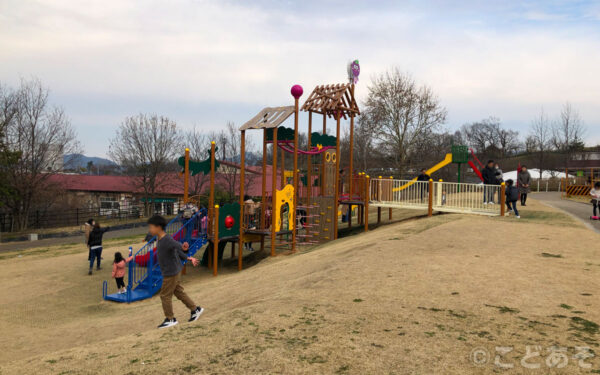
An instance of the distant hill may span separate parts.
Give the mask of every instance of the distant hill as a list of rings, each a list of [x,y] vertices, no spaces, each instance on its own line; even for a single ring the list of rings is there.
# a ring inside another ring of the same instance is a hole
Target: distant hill
[[[87,168],[89,162],[91,161],[95,167],[110,166],[116,166],[116,163],[108,159],[98,157],[88,156],[81,154],[66,154],[63,159],[65,166],[67,166],[71,169],[83,168]]]

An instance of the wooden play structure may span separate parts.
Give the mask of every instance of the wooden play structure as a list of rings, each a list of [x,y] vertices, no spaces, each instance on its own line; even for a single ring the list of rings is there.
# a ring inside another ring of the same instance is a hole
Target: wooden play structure
[[[190,243],[190,255],[204,248],[203,264],[211,268],[215,277],[226,245],[231,243],[231,259],[237,258],[238,271],[242,269],[245,244],[260,243],[260,251],[268,244],[271,256],[296,252],[297,246],[310,246],[337,239],[341,214],[346,219],[348,227],[352,227],[354,210],[357,224],[369,231],[369,208],[377,208],[377,224],[381,221],[382,210],[387,208],[390,220],[394,208],[426,210],[430,216],[436,211],[491,215],[504,215],[504,185],[469,184],[458,182],[402,180],[386,177],[372,178],[364,172],[355,171],[353,165],[354,121],[360,113],[355,96],[355,88],[360,70],[357,59],[349,64],[349,83],[317,85],[300,108],[299,100],[304,91],[300,85],[294,85],[291,89],[294,105],[264,108],[240,127],[240,165],[216,159],[217,145],[212,141],[208,159],[199,161],[190,160],[190,149],[178,159],[184,184],[184,211],[169,223],[168,231],[177,241]],[[122,302],[129,302],[150,297],[158,291],[162,282],[152,239],[135,253],[136,262],[129,262],[130,283],[127,294],[109,294],[106,281],[103,286],[104,299]],[[239,169],[239,202],[215,204],[215,176],[220,164]],[[190,177],[200,173],[210,176],[208,206],[190,214],[187,207],[193,206],[189,195]],[[262,163],[260,172],[246,167],[246,131],[262,132]],[[473,161],[481,164],[472,151],[463,146],[454,146],[446,158],[428,170],[430,174],[451,163],[468,164],[482,178]],[[245,200],[246,172],[261,174],[261,201]],[[348,167],[341,171],[340,129],[342,119],[348,122],[349,130]],[[306,144],[299,144],[299,111],[307,112]],[[317,131],[313,131],[313,123],[320,116],[322,124]],[[292,169],[286,169],[285,157],[292,155]],[[328,120],[333,120],[335,125],[332,134],[328,134]],[[484,204],[484,197],[493,197],[497,204]],[[284,123],[293,115],[293,126],[285,128]]]
[[[271,256],[295,252],[298,246],[312,245],[337,239],[340,214],[345,212],[349,228],[353,220],[352,209],[356,212],[356,222],[368,231],[369,221],[369,207],[377,208],[377,223],[381,221],[382,208],[387,208],[390,220],[393,208],[425,209],[430,215],[435,211],[499,215],[503,214],[503,205],[483,205],[483,194],[493,195],[499,204],[504,198],[503,186],[485,186],[481,184],[449,183],[441,181],[419,182],[415,179],[406,181],[389,178],[371,178],[363,172],[354,172],[353,163],[354,120],[360,113],[354,94],[356,79],[350,79],[348,83],[321,85],[315,87],[301,107],[299,101],[304,91],[300,85],[294,85],[290,90],[295,103],[289,106],[265,107],[240,127],[239,204],[239,215],[228,214],[229,222],[235,221],[235,231],[216,224],[212,220],[223,221],[223,208],[215,208],[213,198],[209,199],[209,241],[213,247],[211,265],[216,275],[217,244],[221,241],[232,241],[232,258],[236,242],[238,249],[238,269],[242,269],[244,243],[259,243],[262,251],[267,243]],[[247,131],[262,131],[261,195],[259,203],[244,202],[246,173],[245,148]],[[480,163],[472,151],[463,146],[454,146],[443,161],[426,171],[431,174],[450,163],[467,164],[481,177],[473,161]],[[340,166],[340,129],[342,119],[349,122],[350,145],[348,159],[349,165],[342,176]],[[308,113],[306,144],[299,144],[299,111]],[[318,131],[313,131],[313,121],[315,116],[321,116],[322,126]],[[328,120],[335,120],[335,129],[332,135],[328,134]],[[286,168],[285,159],[290,153],[293,161],[291,171]],[[293,126],[287,128],[284,123],[293,115]],[[211,197],[214,196],[214,177],[211,177]],[[206,171],[209,160],[193,164],[202,165]],[[214,143],[210,158],[214,161]]]

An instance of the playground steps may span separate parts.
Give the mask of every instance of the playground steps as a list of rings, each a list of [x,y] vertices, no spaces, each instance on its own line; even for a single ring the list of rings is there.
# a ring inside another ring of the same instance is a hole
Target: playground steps
[[[108,301],[129,303],[150,298],[156,294],[162,286],[162,274],[158,264],[153,264],[151,258],[144,268],[151,268],[136,285],[132,285],[132,281],[128,280],[127,292],[122,294],[117,293],[107,294],[107,281],[103,282],[103,298]],[[188,235],[186,237],[179,235],[179,242],[188,242],[190,245],[188,252],[189,256],[193,256],[207,243],[207,239],[206,235],[200,235],[194,238]],[[191,233],[195,224],[200,221],[196,216],[200,214],[207,214],[203,211],[196,214],[178,229],[173,235],[175,239],[185,227]],[[182,220],[179,215],[169,223],[168,228]],[[142,268],[133,261],[128,264],[128,268],[135,267]],[[134,255],[137,255],[145,247],[151,246],[153,240],[151,240],[141,249]],[[129,270],[129,279],[133,273]]]

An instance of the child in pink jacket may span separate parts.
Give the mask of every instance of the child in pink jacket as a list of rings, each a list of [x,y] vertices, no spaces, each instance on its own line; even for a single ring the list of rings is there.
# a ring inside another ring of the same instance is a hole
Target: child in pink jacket
[[[125,283],[124,282],[125,268],[126,264],[132,260],[134,256],[130,255],[127,259],[123,258],[122,254],[120,252],[116,252],[114,258],[112,273],[112,277],[115,278],[119,294],[126,293]]]

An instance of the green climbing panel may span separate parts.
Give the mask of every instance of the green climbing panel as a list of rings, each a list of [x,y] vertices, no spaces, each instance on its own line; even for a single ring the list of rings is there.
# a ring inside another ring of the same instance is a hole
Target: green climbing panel
[[[189,160],[189,166],[191,177],[199,173],[202,173],[206,175],[210,174],[211,166],[211,157],[201,162]],[[178,164],[181,168],[181,172],[185,174],[185,156],[181,156],[183,157],[178,158]],[[215,157],[215,170],[219,168],[220,164]],[[215,148],[215,152],[218,150]],[[210,155],[210,149],[209,152]]]
[[[277,140],[280,141],[293,141],[294,139],[294,130],[290,128],[284,127],[279,127],[277,133]],[[273,128],[269,128],[268,127],[266,137],[267,135],[267,142],[272,142],[273,140]]]
[[[315,132],[311,133],[311,147],[318,147],[319,145],[322,147],[335,147],[337,144],[337,140],[335,136],[333,136],[325,134],[324,135],[319,133]]]
[[[466,146],[456,145],[452,145],[451,148],[452,158],[452,162],[455,163],[467,163],[469,159],[469,154],[468,147]]]
[[[231,204],[225,204],[219,208],[219,238],[221,238],[239,235],[240,227],[240,204],[236,202]]]

